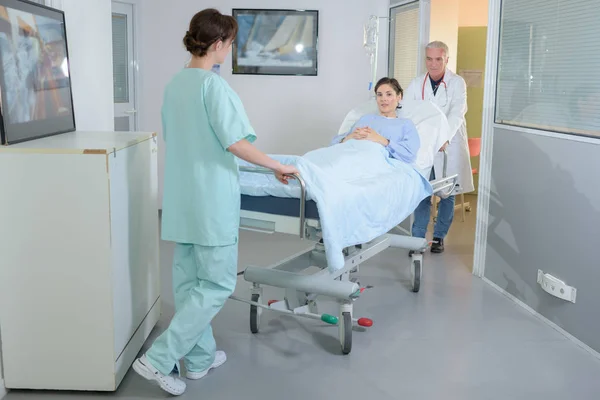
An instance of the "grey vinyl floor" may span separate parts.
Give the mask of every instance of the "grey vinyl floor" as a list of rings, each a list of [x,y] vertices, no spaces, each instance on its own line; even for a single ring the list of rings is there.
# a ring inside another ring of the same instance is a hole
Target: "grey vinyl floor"
[[[448,250],[442,255],[426,254],[421,292],[414,294],[409,289],[407,252],[390,248],[361,267],[358,275],[362,285],[373,285],[355,304],[355,314],[374,319],[374,325],[367,330],[354,332],[352,353],[346,356],[341,355],[336,328],[316,321],[264,312],[259,335],[252,335],[249,330],[249,305],[229,300],[213,324],[218,346],[228,353],[228,362],[199,381],[188,381],[188,389],[181,399],[232,399],[289,400],[328,399],[478,399],[545,399],[600,399],[600,361],[471,274],[475,219],[473,210],[463,223],[458,212],[446,245]],[[9,393],[6,400],[79,399],[161,399],[169,396],[130,370],[116,393],[70,393],[15,391]],[[240,266],[269,264],[305,245],[296,238],[243,231],[240,242]],[[173,313],[170,267],[173,248],[171,244],[161,242],[163,310],[162,319],[145,346],[164,329]],[[241,278],[235,294],[249,298],[248,286]],[[266,298],[281,298],[283,293],[275,288],[265,292]],[[336,312],[335,303],[320,302],[322,311]],[[85,354],[80,365],[73,368],[85,368]]]

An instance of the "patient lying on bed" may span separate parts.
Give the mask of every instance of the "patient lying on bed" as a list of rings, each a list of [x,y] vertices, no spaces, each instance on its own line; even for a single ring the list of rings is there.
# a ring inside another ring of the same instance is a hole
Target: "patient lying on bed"
[[[281,162],[296,165],[305,184],[307,199],[316,202],[328,266],[332,270],[338,270],[345,265],[343,248],[368,242],[389,231],[409,216],[423,199],[432,194],[432,187],[417,167],[422,145],[419,134],[411,120],[396,118],[396,109],[402,93],[400,86],[395,80],[384,78],[376,85],[378,111],[363,117],[345,134],[337,136],[331,145],[310,151],[301,156],[281,155],[270,155]],[[282,185],[272,176],[261,174],[241,174],[242,194],[255,196],[300,197],[300,188],[297,180],[290,181],[290,185]]]
[[[369,114],[361,117],[347,133],[337,136],[332,140],[331,145],[342,143],[351,140],[366,140],[381,144],[388,152],[390,157],[412,164],[416,159],[420,144],[420,139],[416,127],[411,120],[397,117],[396,110],[402,98],[403,90],[396,79],[386,77],[379,80],[375,89],[379,114]]]

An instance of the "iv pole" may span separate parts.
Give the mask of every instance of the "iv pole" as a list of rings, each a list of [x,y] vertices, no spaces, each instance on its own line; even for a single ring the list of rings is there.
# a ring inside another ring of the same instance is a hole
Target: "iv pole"
[[[389,19],[386,17],[378,17],[374,15],[371,15],[368,22],[364,27],[364,37],[363,46],[370,58],[371,70],[371,78],[368,89],[371,97],[375,96],[373,95],[372,90],[377,78],[377,74],[378,52],[380,19]]]

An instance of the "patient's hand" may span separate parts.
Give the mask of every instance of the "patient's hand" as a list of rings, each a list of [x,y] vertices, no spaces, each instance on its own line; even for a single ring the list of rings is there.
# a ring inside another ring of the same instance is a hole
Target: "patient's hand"
[[[345,137],[342,141],[343,142],[353,139],[360,140],[365,139],[368,135],[368,134],[365,129],[367,128],[356,128],[351,134]]]
[[[366,133],[367,131],[367,136],[363,139],[368,140],[377,143],[378,143],[385,147],[389,144],[389,140],[382,136],[372,129],[370,128],[365,128]]]

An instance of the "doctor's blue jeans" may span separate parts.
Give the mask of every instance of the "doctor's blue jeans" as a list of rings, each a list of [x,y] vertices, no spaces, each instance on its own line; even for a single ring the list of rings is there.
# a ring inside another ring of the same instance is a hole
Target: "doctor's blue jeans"
[[[449,196],[450,197],[441,200],[439,206],[437,218],[434,228],[433,238],[444,239],[448,233],[452,223],[454,215],[455,200],[455,196]],[[430,219],[431,207],[431,195],[420,202],[414,213],[414,220],[412,228],[412,235],[415,237],[425,238]],[[432,168],[430,180],[435,180],[435,173]]]

